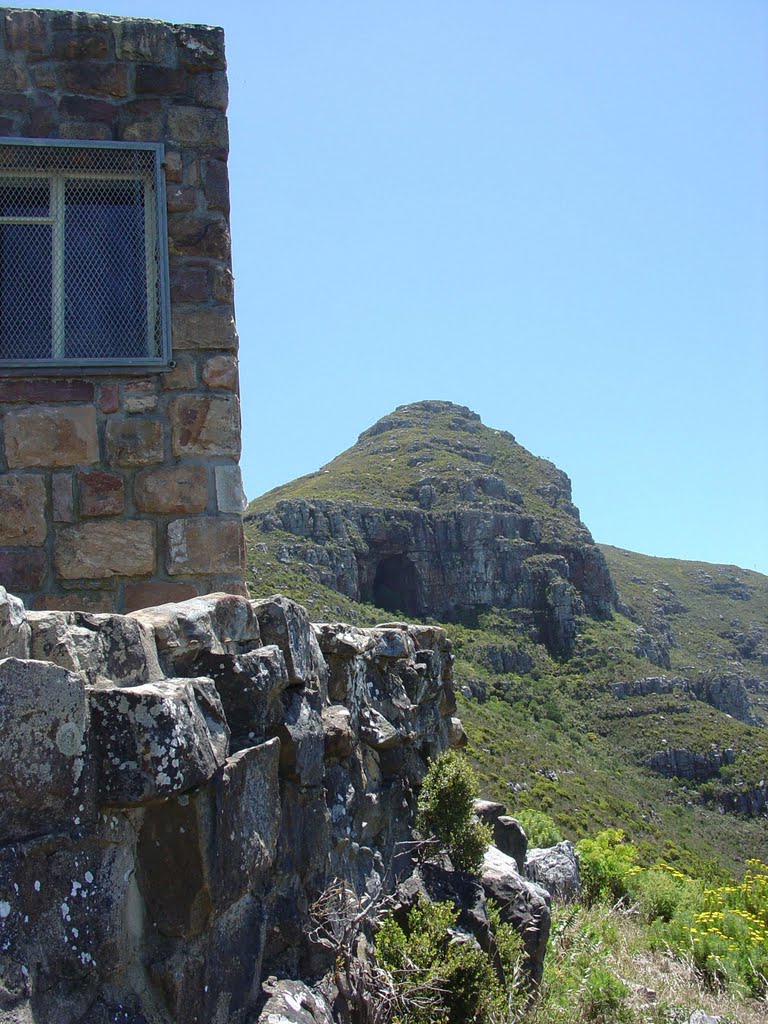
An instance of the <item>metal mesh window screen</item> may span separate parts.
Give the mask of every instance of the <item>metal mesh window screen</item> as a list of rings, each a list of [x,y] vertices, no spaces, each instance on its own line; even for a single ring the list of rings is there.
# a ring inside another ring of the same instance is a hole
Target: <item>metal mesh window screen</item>
[[[167,284],[163,210],[159,201],[159,149],[90,144],[12,143],[6,141],[0,144],[0,363],[107,363],[157,360],[167,353]]]

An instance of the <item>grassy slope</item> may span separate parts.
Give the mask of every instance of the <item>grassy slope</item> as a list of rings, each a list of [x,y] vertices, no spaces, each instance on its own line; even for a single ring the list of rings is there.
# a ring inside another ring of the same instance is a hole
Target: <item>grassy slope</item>
[[[618,700],[611,684],[664,672],[633,653],[639,623],[653,632],[660,621],[672,630],[671,675],[737,671],[743,675],[768,676],[758,654],[768,649],[764,636],[768,622],[768,578],[732,567],[654,558],[605,546],[603,550],[630,618],[618,613],[607,623],[585,619],[574,656],[566,662],[554,661],[543,647],[531,641],[502,609],[483,614],[474,628],[452,624],[446,627],[455,644],[457,685],[485,689],[486,703],[460,698],[460,710],[470,741],[469,752],[478,769],[486,796],[501,798],[509,808],[536,807],[548,810],[574,839],[608,825],[618,825],[636,837],[649,861],[658,855],[698,862],[712,861],[732,871],[749,856],[765,856],[768,834],[765,820],[743,820],[697,803],[701,785],[660,778],[642,768],[647,755],[670,745],[706,752],[714,744],[736,750],[736,761],[713,785],[741,789],[768,777],[768,753],[765,730],[739,722],[697,700],[678,693]],[[429,483],[435,490],[434,511],[461,507],[468,485],[490,475],[505,481],[511,506],[542,521],[545,535],[589,539],[568,501],[568,479],[551,464],[534,457],[503,432],[491,430],[452,406],[425,411],[419,406],[397,410],[321,470],[276,489],[250,503],[249,513],[265,512],[282,498],[364,503],[396,508],[414,507],[419,488]],[[308,543],[281,531],[260,532],[256,521],[247,522],[249,582],[253,593],[284,592],[307,606],[314,621],[343,620],[366,624],[393,619],[392,613],[354,602],[319,581],[320,573],[303,559]],[[515,672],[492,671],[488,648],[521,654],[529,660]],[[498,505],[475,486],[471,504]]]

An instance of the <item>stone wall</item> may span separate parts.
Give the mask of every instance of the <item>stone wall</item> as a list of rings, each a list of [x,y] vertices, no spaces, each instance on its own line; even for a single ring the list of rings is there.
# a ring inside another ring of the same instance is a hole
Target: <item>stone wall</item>
[[[237,351],[230,258],[225,61],[222,30],[57,11],[0,9],[0,137],[165,142],[174,365],[163,373],[51,376],[36,368],[32,375],[0,375],[0,581],[37,609],[128,610],[220,590],[243,593],[244,543],[240,516],[244,503],[239,467],[240,431]]]
[[[257,602],[224,593],[124,615],[54,611],[30,612],[0,587],[0,917],[0,1021],[45,1024],[245,1024],[252,1021],[263,978],[322,974],[323,966],[307,940],[309,905],[335,875],[357,888],[392,884],[391,867],[400,843],[409,839],[427,759],[465,740],[454,710],[450,645],[439,627],[391,625],[366,630],[342,625],[311,626],[303,608],[280,596]]]

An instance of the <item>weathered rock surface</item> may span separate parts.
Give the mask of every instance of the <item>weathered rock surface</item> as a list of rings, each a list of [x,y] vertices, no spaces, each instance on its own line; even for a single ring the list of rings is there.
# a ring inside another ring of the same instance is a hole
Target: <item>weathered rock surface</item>
[[[567,839],[549,848],[529,849],[525,862],[525,876],[547,890],[555,901],[566,902],[578,899],[581,894],[581,885],[578,859],[573,844]]]
[[[735,751],[729,748],[724,750],[714,748],[704,752],[694,751],[684,748],[665,748],[650,755],[647,760],[648,767],[665,776],[704,780],[715,776],[724,765],[732,764],[735,759]]]
[[[307,943],[308,907],[335,875],[358,888],[391,884],[388,871],[398,842],[409,838],[426,759],[458,741],[449,644],[442,629],[391,624],[366,630],[340,625],[311,626],[303,608],[280,596],[256,602],[232,595],[214,595],[124,615],[24,611],[20,602],[0,592],[0,935],[0,1021],[46,1024],[251,1024],[257,1012],[261,981],[269,972],[295,978],[326,966]],[[273,990],[260,1019],[329,1024],[328,1006],[298,982],[280,982]]]
[[[545,953],[551,924],[550,895],[544,888],[520,875],[515,860],[491,845],[486,852],[481,870],[481,883],[486,896],[496,901],[499,906],[502,921],[513,925],[523,939],[526,961],[524,965],[533,981],[538,984],[541,980]]]

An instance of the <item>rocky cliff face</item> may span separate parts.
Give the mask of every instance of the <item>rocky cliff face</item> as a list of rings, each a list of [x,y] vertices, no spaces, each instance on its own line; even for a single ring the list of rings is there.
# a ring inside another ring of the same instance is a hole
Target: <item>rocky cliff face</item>
[[[461,619],[493,606],[519,610],[521,622],[535,631],[538,639],[558,654],[571,651],[579,615],[609,616],[618,599],[604,559],[572,504],[569,478],[553,465],[530,455],[507,433],[488,429],[471,410],[445,402],[422,402],[399,409],[361,435],[356,445],[318,473],[270,493],[251,505],[249,516],[251,544],[279,531],[278,558],[304,560],[318,581],[353,599],[416,617],[431,616],[446,621]]]
[[[311,626],[302,608],[281,596],[255,602],[231,595],[216,595],[126,615],[26,611],[0,587],[0,898],[0,1021],[46,1024],[239,1024],[252,1019],[262,980],[269,972],[290,978],[319,967],[305,939],[308,905],[334,875],[348,879],[359,891],[387,874],[398,842],[408,838],[426,758],[463,741],[461,725],[454,717],[450,647],[440,628],[393,625],[364,630],[338,625]]]

